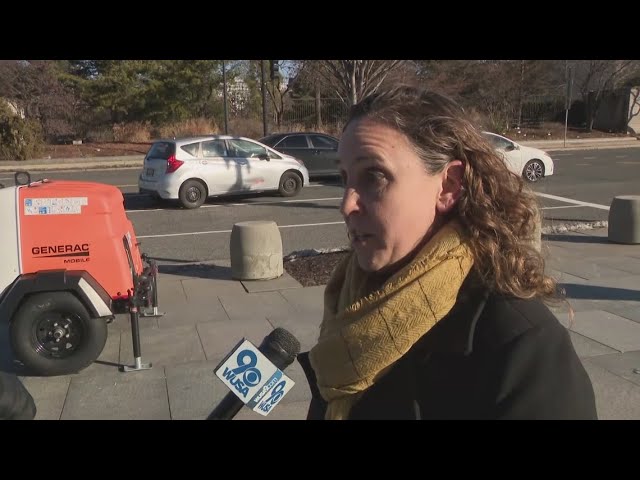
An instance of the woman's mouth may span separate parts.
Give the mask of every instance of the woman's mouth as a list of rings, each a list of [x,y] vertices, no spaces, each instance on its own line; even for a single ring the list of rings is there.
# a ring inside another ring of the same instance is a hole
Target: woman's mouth
[[[368,239],[369,239],[374,236],[373,235],[364,233],[359,233],[352,231],[351,231],[349,235],[352,244],[355,245],[364,245]]]

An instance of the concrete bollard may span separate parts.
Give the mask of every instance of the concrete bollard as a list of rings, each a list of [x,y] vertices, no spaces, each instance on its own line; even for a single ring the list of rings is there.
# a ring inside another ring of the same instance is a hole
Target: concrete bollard
[[[283,250],[281,237],[277,224],[273,221],[247,221],[234,224],[231,232],[230,241],[231,273],[233,279],[240,280],[265,280],[272,279],[282,276],[284,272],[283,263]]]
[[[610,207],[608,219],[608,240],[612,242],[626,244],[640,244],[640,195],[625,195],[614,197]]]

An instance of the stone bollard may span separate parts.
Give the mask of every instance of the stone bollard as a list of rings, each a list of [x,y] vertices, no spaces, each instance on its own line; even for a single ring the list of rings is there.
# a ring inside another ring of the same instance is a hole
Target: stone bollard
[[[612,242],[626,244],[640,244],[640,195],[625,195],[614,197],[610,207],[608,219],[608,240]]]
[[[240,280],[265,280],[272,279],[282,276],[284,272],[283,263],[283,250],[281,237],[277,224],[273,221],[247,221],[234,224],[231,232],[230,241],[231,273],[233,279]]]

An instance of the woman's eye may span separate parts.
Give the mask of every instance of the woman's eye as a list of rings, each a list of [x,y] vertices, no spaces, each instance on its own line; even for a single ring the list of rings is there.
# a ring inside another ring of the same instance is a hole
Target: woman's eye
[[[386,175],[382,171],[373,169],[374,170],[368,170],[367,173],[367,178],[371,181],[378,183],[383,181],[386,179]]]

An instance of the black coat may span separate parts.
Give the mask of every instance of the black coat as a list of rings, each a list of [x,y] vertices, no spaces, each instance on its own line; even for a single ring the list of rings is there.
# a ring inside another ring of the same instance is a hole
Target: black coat
[[[36,407],[32,396],[20,381],[16,375],[3,372],[0,372],[0,420],[30,420],[35,418],[36,412]]]
[[[457,302],[452,311],[429,331],[375,384],[366,391],[352,408],[349,419],[597,419],[594,391],[588,375],[574,349],[567,331],[544,304],[537,300],[524,300],[495,295],[485,295],[477,291],[467,294]],[[317,388],[313,370],[306,352],[297,356],[311,387],[312,397],[307,419],[323,419],[326,405]]]

